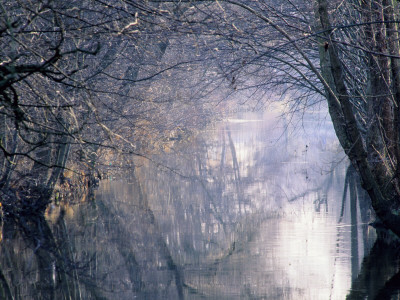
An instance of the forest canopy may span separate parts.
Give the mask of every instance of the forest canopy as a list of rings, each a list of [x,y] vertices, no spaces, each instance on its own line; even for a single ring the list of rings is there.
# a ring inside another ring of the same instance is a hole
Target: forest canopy
[[[288,110],[292,112],[307,109],[319,103],[326,103],[339,141],[361,178],[363,186],[370,195],[375,212],[382,222],[400,236],[399,103],[400,95],[399,60],[399,2],[389,0],[337,1],[316,0],[244,1],[234,0],[140,1],[126,0],[100,1],[6,1],[1,2],[0,40],[2,45],[0,52],[0,130],[1,168],[0,185],[2,197],[11,209],[19,201],[32,210],[43,211],[70,161],[79,161],[89,170],[95,170],[99,162],[108,160],[104,153],[115,152],[142,156],[158,147],[165,141],[196,128],[218,111],[224,97],[241,93],[262,102],[269,101],[268,93],[289,94]]]

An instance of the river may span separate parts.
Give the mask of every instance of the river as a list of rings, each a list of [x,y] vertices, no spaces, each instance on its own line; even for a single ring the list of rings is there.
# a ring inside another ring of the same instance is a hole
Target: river
[[[238,113],[207,128],[187,141],[175,139],[164,145],[157,155],[139,161],[122,178],[110,176],[101,181],[94,200],[65,207],[60,215],[60,208],[53,206],[46,220],[36,221],[36,231],[20,233],[16,226],[4,224],[1,248],[1,268],[2,296],[14,295],[16,299],[266,299],[368,299],[398,293],[398,258],[396,252],[375,241],[376,235],[375,229],[368,225],[373,219],[368,197],[361,188],[359,180],[341,150],[326,112],[314,110],[299,117],[288,116],[278,117],[279,113],[263,111]],[[37,243],[43,239],[35,235],[47,236],[50,251]]]

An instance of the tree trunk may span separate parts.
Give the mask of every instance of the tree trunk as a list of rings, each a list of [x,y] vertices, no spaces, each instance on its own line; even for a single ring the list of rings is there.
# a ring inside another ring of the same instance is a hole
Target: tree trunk
[[[346,136],[337,131],[337,135],[342,145],[347,145],[346,140],[350,141],[350,148],[344,148],[345,151],[352,163],[356,168],[361,178],[363,187],[366,189],[371,199],[372,205],[377,215],[385,225],[400,237],[400,216],[395,212],[399,197],[388,175],[386,165],[386,157],[379,156],[372,164],[368,161],[368,157],[372,158],[368,153],[359,128],[357,124],[349,93],[346,86],[344,71],[339,56],[339,50],[337,45],[333,41],[332,34],[332,28],[330,23],[326,0],[317,0],[317,7],[318,15],[324,37],[329,46],[326,50],[328,52],[330,63],[330,68],[324,75],[327,82],[331,81],[330,74],[332,75],[333,81],[330,91],[336,91],[337,95],[331,95],[339,100],[341,111],[337,112],[340,116],[331,115],[335,128],[343,124],[335,124],[342,118],[344,119]],[[390,118],[385,112],[379,115],[379,118],[388,118],[381,123],[387,123],[382,127],[390,128]],[[321,67],[326,68],[326,63],[321,55]],[[329,103],[331,97],[327,97]],[[387,62],[382,62],[381,65],[385,64]],[[385,107],[380,113],[386,109]],[[376,171],[377,165],[379,169]],[[376,87],[376,90],[381,90]]]
[[[400,113],[400,59],[391,56],[390,61],[390,66],[392,81],[393,97],[392,95],[393,107],[393,111],[394,137],[393,135],[394,143],[393,156],[396,157],[396,162],[395,180],[394,185],[395,183],[397,191],[400,195],[400,169],[399,165],[400,153],[400,139],[399,135],[400,129],[399,119]],[[400,48],[399,41],[398,24],[392,21],[399,19],[398,6],[396,8],[394,0],[384,0],[383,4],[386,9],[384,9],[384,16],[385,20],[389,21],[386,25],[387,38],[389,51],[392,54],[396,56],[400,56]]]

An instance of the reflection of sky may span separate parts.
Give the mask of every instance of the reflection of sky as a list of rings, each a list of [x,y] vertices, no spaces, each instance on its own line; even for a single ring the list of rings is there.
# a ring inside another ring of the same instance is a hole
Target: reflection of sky
[[[351,266],[350,217],[348,201],[342,223],[338,226],[340,214],[346,164],[330,123],[317,118],[319,114],[325,116],[323,112],[303,115],[300,127],[291,128],[289,116],[277,119],[277,113],[266,112],[262,113],[250,113],[241,118],[233,118],[226,120],[199,136],[193,144],[187,145],[164,157],[165,161],[187,176],[183,178],[155,170],[148,174],[144,184],[150,204],[166,242],[175,260],[183,266],[186,284],[199,295],[204,294],[206,298],[233,299],[344,299],[351,284]],[[358,229],[358,247],[357,270],[364,253],[363,231]]]
[[[236,156],[240,167],[240,174],[242,178],[250,178],[251,183],[246,185],[246,192],[250,197],[255,193],[263,194],[269,201],[286,200],[292,201],[305,193],[320,188],[324,181],[328,180],[333,164],[338,163],[343,159],[344,155],[338,148],[338,143],[330,123],[318,120],[312,121],[316,114],[303,116],[302,127],[295,130],[287,125],[285,117],[279,119],[276,114],[266,111],[263,115],[249,114],[246,119],[228,119],[225,124],[221,125],[222,134],[229,132],[235,147]],[[221,145],[208,149],[215,152],[208,156],[214,158],[213,165],[218,165],[221,155]],[[227,159],[232,159],[228,152]]]
[[[338,163],[343,156],[340,151],[330,123],[312,120],[312,116],[304,116],[303,127],[290,134],[278,129],[285,127],[284,120],[277,121],[273,115],[256,116],[252,114],[248,119],[229,119],[222,130],[229,131],[234,144],[242,180],[251,176],[251,183],[244,187],[246,196],[252,200],[246,213],[254,213],[265,210],[279,210],[285,217],[276,219],[271,229],[271,221],[260,222],[256,240],[250,244],[252,249],[246,249],[246,253],[251,256],[254,250],[260,256],[256,264],[262,263],[262,272],[270,272],[277,275],[271,283],[275,287],[271,290],[280,290],[282,294],[275,294],[277,298],[310,299],[343,299],[351,285],[349,242],[341,242],[341,234],[347,233],[337,227],[344,171],[343,166],[331,172],[332,164]],[[272,293],[264,288],[265,283],[258,287],[256,282],[266,275],[248,274],[248,284],[260,293]],[[315,201],[325,198],[329,201],[328,208],[323,204],[322,213],[315,213]],[[243,265],[250,256],[243,255]],[[341,182],[330,188],[334,180]],[[248,265],[246,270],[256,266]],[[240,281],[245,279],[240,276]]]
[[[346,292],[350,287],[350,279],[351,277],[349,265],[350,260],[337,260],[336,254],[337,240],[337,230],[334,224],[329,224],[329,218],[325,216],[316,216],[311,210],[308,212],[304,211],[296,215],[294,220],[280,222],[279,233],[279,237],[277,243],[278,253],[280,253],[278,260],[281,268],[285,270],[291,287],[295,290],[298,290],[307,295],[306,299],[344,299]],[[340,248],[345,245],[339,245]]]

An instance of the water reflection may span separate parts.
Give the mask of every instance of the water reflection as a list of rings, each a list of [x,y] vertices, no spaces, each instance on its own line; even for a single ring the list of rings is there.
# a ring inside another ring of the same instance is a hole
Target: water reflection
[[[0,294],[4,299],[272,299],[346,299],[383,299],[398,293],[398,252],[375,241],[375,232],[368,224],[372,218],[368,200],[353,169],[349,167],[338,148],[330,123],[316,120],[313,115],[304,115],[299,130],[292,130],[289,118],[280,123],[270,114],[248,114],[242,117],[224,121],[185,143],[181,141],[173,143],[154,159],[159,165],[143,162],[121,180],[103,181],[94,201],[73,206],[53,207],[46,218],[4,218],[3,239],[1,243]]]

